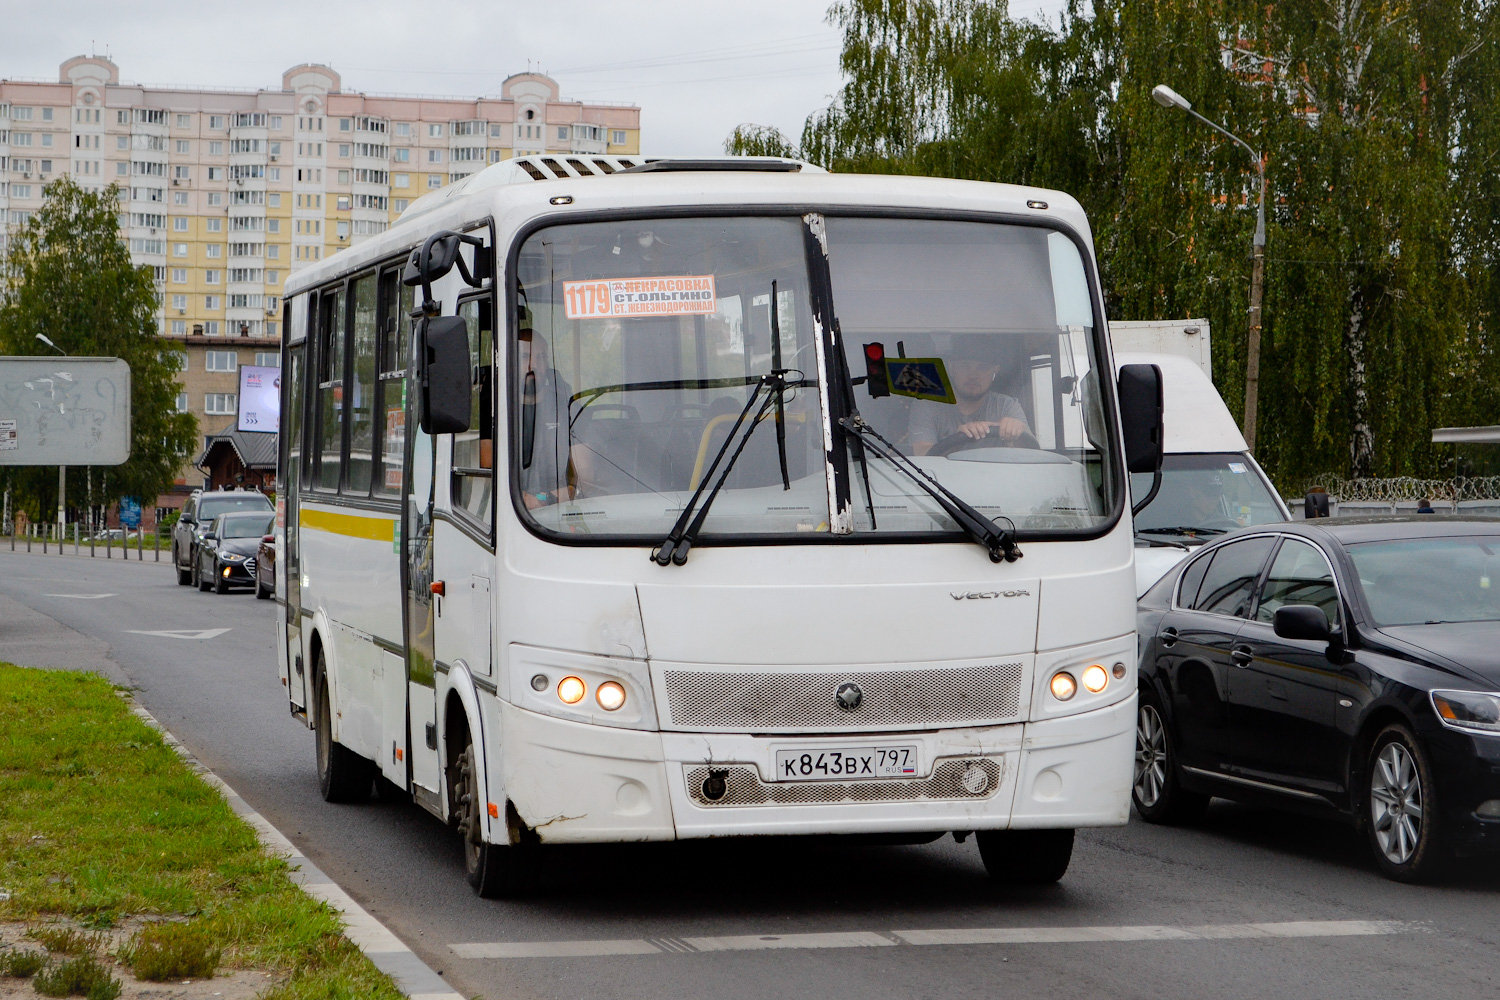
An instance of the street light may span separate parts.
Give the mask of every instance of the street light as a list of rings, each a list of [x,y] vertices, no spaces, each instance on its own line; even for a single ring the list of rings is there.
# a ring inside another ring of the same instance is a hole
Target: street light
[[[1252,277],[1250,296],[1243,431],[1249,449],[1254,452],[1256,437],[1260,342],[1262,326],[1261,319],[1264,267],[1264,252],[1266,240],[1265,203],[1267,184],[1264,161],[1260,153],[1224,128],[1193,110],[1190,102],[1166,85],[1157,85],[1151,92],[1152,99],[1164,108],[1181,110],[1231,140],[1250,155],[1259,176],[1260,184],[1256,227],[1253,240]]]
[[[59,466],[58,529],[58,551],[62,552],[62,542],[66,529],[65,497],[66,481],[65,466]],[[60,355],[67,357],[66,352],[60,348],[44,334],[36,333],[35,338],[54,350]]]

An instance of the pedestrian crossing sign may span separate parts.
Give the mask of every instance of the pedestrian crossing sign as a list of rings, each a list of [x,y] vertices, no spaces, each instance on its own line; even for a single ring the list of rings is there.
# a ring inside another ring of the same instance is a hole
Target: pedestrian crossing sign
[[[956,400],[942,358],[888,358],[884,360],[891,393],[909,397],[953,404]]]

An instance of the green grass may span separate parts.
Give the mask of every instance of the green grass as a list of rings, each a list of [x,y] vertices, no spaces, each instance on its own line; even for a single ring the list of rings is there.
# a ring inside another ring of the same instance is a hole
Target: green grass
[[[198,939],[226,966],[271,970],[281,983],[267,995],[275,1000],[370,997],[397,1000],[402,994],[342,934],[337,913],[302,893],[289,879],[287,864],[261,850],[251,829],[138,718],[107,682],[95,675],[21,668],[0,663],[0,886],[12,895],[0,903],[0,920],[33,923],[33,936],[46,946],[47,920],[63,916],[87,927],[105,928],[132,914],[190,920],[191,932],[147,930],[127,951],[134,955],[157,934],[179,958],[189,957],[185,934]]]

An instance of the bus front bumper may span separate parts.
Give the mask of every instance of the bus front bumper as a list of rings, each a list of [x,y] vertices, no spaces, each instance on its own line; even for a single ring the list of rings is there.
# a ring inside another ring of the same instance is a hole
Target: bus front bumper
[[[523,822],[544,842],[567,843],[661,840],[730,836],[932,832],[1123,825],[1128,819],[1136,709],[1134,694],[1122,701],[1084,713],[1035,723],[902,734],[751,737],[739,735],[662,733],[594,726],[547,717],[501,702],[503,792]],[[917,748],[918,775],[843,781],[774,780],[777,750],[842,751],[896,746]],[[504,825],[493,824],[492,838],[504,840]]]

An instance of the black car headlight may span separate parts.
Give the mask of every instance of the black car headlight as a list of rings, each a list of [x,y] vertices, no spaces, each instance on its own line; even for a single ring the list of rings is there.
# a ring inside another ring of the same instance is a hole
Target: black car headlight
[[[1429,693],[1439,720],[1446,726],[1453,729],[1468,732],[1500,735],[1500,694],[1453,690],[1434,690]]]

